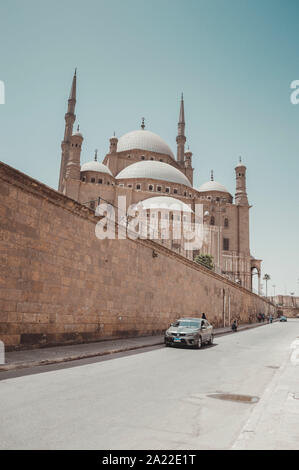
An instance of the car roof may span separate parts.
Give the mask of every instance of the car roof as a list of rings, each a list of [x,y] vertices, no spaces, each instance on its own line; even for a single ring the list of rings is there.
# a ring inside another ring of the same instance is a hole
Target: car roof
[[[183,321],[187,320],[196,321],[202,320],[202,318],[198,318],[186,317],[182,317],[184,318],[180,318],[176,321]]]

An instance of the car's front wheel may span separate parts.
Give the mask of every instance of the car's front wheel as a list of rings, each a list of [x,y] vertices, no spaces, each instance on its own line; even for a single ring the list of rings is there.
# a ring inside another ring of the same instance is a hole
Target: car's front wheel
[[[210,345],[212,345],[214,340],[214,336],[215,335],[211,334],[209,342]]]
[[[202,339],[200,335],[196,343],[196,349],[201,349],[203,345]]]

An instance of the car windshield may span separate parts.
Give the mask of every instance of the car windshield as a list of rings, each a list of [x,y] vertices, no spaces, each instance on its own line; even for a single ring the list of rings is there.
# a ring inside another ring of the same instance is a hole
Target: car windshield
[[[201,322],[189,320],[181,320],[176,322],[172,325],[175,327],[179,327],[194,328],[200,328],[201,324]]]

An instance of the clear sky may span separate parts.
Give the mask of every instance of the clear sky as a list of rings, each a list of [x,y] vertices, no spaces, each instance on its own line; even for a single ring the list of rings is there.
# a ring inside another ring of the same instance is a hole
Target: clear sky
[[[115,130],[117,136],[138,128],[143,115],[146,119],[146,128],[159,134],[175,151],[180,94],[184,91],[187,142],[193,154],[195,188],[209,179],[210,169],[214,169],[215,180],[221,182],[234,194],[234,168],[240,154],[247,167],[249,200],[251,204],[251,249],[254,256],[263,259],[263,272],[272,275],[267,292],[286,293],[299,291],[298,219],[299,151],[299,106],[290,103],[290,83],[299,77],[298,46],[299,0],[50,0],[2,0],[0,7],[0,80],[4,81],[6,89],[6,105],[0,105],[0,160],[57,189],[60,162],[60,146],[64,130],[64,116],[74,68],[78,67],[77,108],[77,121],[84,136],[82,162],[90,160],[96,147],[101,158],[108,152],[109,138]]]

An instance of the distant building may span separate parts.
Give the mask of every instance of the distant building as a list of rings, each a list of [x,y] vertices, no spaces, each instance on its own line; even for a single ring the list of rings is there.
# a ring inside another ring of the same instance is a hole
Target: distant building
[[[290,295],[275,295],[277,296],[270,297],[269,300],[273,302],[273,303],[277,305],[278,311],[281,315],[285,315],[291,317],[299,317],[299,298],[298,296]]]

